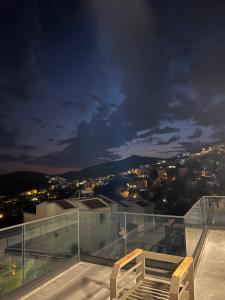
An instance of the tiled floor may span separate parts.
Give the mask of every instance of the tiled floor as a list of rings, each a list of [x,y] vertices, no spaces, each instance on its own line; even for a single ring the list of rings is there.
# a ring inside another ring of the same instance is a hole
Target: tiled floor
[[[86,300],[90,299],[103,300],[109,299],[109,281],[111,270],[112,268],[81,262],[36,290],[19,300],[41,300],[45,299],[54,300]],[[224,300],[225,298],[225,231],[210,230],[208,235],[204,250],[199,265],[195,279],[195,300]]]

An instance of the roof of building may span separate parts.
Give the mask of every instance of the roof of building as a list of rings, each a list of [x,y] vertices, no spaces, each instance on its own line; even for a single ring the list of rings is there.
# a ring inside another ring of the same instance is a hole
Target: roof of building
[[[136,204],[142,207],[145,207],[150,206],[145,202],[140,200],[134,203],[136,203]]]
[[[100,195],[101,199],[107,204],[111,204],[115,202],[107,197]]]
[[[124,202],[126,201],[120,201],[119,204],[124,207],[131,207],[126,203]]]
[[[103,202],[98,199],[94,198],[95,199],[85,200],[80,201],[85,204],[87,206],[92,209],[107,207],[107,205],[103,203]]]
[[[63,199],[60,200],[56,200],[55,203],[56,203],[61,207],[64,209],[71,209],[75,207],[70,203]]]

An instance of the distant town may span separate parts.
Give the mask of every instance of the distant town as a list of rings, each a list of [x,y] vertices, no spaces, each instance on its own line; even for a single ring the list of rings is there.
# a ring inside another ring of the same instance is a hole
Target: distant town
[[[220,195],[225,193],[225,144],[211,146],[203,147],[199,151],[184,153],[170,159],[153,159],[151,164],[140,164],[140,166],[127,168],[119,172],[114,172],[104,171],[107,175],[92,177],[87,175],[80,179],[73,179],[66,176],[45,176],[45,183],[25,190],[15,195],[2,194],[0,197],[0,227],[3,227],[52,215],[61,213],[66,210],[71,209],[85,209],[85,205],[90,209],[99,209],[110,204],[117,203],[116,210],[140,213],[144,212],[148,213],[178,215],[184,215],[193,204],[203,195]],[[46,212],[49,205],[54,205],[58,207],[49,213],[45,213],[39,216],[40,207],[45,207]]]

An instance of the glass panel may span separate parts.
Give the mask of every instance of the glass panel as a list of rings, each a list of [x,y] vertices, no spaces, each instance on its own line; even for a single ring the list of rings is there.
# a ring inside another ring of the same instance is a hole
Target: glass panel
[[[131,214],[127,213],[126,222],[127,220],[127,248],[129,252],[137,248],[141,248],[147,251],[151,251],[182,256],[186,255],[185,242],[185,230],[184,225],[183,218],[179,218],[172,216],[143,215],[139,214]]]
[[[193,256],[196,248],[203,232],[204,228],[205,218],[204,205],[203,198],[202,198],[198,201],[197,201],[184,217],[185,221],[185,229],[186,243],[187,255],[189,256]]]
[[[208,216],[207,220],[208,224],[212,225],[223,226],[225,225],[225,217],[224,219],[225,213],[225,197],[223,196],[206,196],[208,197],[204,197],[206,207],[208,212]]]
[[[213,202],[212,201],[211,202],[209,197],[205,197],[204,195],[203,199],[204,203],[205,221],[205,224],[211,224],[213,220],[212,217],[213,219],[214,206]]]
[[[125,245],[125,213],[115,213],[100,211],[80,211],[80,251],[81,255],[86,255],[96,257],[100,257],[110,259],[118,259],[126,254]]]
[[[0,295],[4,295],[15,289],[19,287],[23,284],[23,263],[22,248],[23,250],[22,243],[22,226],[15,226],[17,227],[8,228],[0,231]]]
[[[25,224],[25,254],[24,277],[26,283],[30,281],[54,270],[63,264],[67,260],[78,255],[78,213],[77,211],[45,219],[31,223]]]

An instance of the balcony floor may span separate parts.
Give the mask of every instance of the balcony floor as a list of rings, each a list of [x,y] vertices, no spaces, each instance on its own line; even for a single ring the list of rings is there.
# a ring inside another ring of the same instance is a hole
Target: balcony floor
[[[86,300],[90,299],[103,300],[109,299],[109,281],[111,270],[111,268],[88,263],[80,262],[80,263],[72,267],[29,294],[19,299],[22,300],[44,300],[42,299],[55,300]],[[214,230],[210,230],[204,247],[195,279],[195,300],[225,300],[225,294],[225,231]]]
[[[202,254],[197,272],[195,279],[195,294],[197,300],[224,300],[225,298],[225,244],[225,231],[217,230],[209,230],[206,241],[205,246],[203,249]]]
[[[88,263],[80,262],[55,278],[54,278],[35,291],[33,291],[29,294],[19,299],[22,300],[41,300],[46,299],[53,300],[78,300],[97,299],[102,300],[109,299],[109,279],[111,271],[111,268],[93,264]]]

